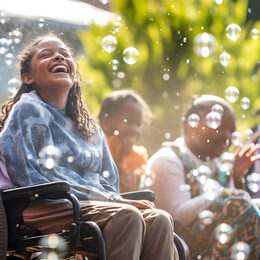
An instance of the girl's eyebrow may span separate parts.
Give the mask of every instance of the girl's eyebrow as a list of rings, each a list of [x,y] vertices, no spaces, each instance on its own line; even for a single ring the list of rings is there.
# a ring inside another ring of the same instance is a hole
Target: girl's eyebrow
[[[39,54],[45,51],[50,51],[51,53],[52,49],[48,48],[46,48],[41,50],[40,50],[38,54]],[[64,48],[58,48],[59,51],[64,51],[68,53],[70,53],[70,51],[68,49]]]

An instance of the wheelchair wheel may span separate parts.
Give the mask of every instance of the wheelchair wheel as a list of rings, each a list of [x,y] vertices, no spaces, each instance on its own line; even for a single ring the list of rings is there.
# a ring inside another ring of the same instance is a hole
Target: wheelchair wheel
[[[5,259],[6,259],[7,244],[8,238],[7,223],[6,219],[5,210],[2,200],[1,195],[0,196],[0,260]]]

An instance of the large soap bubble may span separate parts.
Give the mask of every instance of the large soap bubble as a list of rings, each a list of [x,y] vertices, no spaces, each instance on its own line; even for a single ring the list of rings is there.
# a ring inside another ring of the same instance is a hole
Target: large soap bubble
[[[239,25],[233,23],[229,25],[226,28],[226,34],[229,39],[233,41],[237,41],[235,40],[239,39],[241,33],[241,29]]]
[[[139,55],[139,51],[135,48],[133,47],[130,47],[126,48],[123,52],[123,59],[126,63],[131,65],[132,64],[136,63],[138,59]]]
[[[105,51],[109,53],[112,53],[114,50],[115,52],[115,50],[117,46],[117,40],[114,36],[110,35],[107,36],[102,39],[102,46]]]

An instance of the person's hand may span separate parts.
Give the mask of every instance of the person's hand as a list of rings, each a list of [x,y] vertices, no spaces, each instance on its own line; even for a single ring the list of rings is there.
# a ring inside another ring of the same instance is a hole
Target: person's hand
[[[257,144],[252,143],[242,146],[241,144],[237,149],[235,153],[235,159],[233,168],[234,178],[242,179],[244,176],[252,165],[256,160],[260,159],[260,154],[254,155],[257,150],[260,149],[260,144]]]
[[[128,204],[133,206],[139,209],[151,209],[155,208],[154,204],[151,202],[147,200],[133,200],[123,199],[123,198],[116,201],[119,203]]]

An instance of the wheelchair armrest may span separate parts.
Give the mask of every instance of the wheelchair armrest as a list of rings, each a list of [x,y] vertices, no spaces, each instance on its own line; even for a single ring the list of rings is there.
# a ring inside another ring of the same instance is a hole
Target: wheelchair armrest
[[[140,191],[128,192],[119,194],[123,197],[122,198],[126,199],[135,200],[145,200],[154,201],[155,199],[155,195],[153,191],[149,190],[138,190]]]
[[[56,182],[46,183],[35,185],[24,187],[15,188],[6,190],[1,193],[2,199],[3,201],[20,200],[27,200],[33,197],[33,198],[38,199],[36,198],[42,199],[46,198],[50,199],[55,198],[62,197],[63,194],[68,192],[70,189],[70,185],[68,182],[58,181]]]

